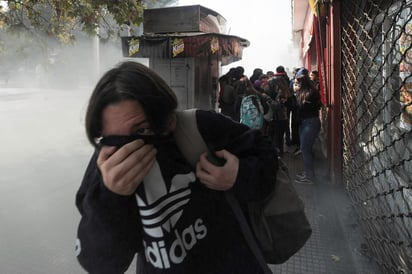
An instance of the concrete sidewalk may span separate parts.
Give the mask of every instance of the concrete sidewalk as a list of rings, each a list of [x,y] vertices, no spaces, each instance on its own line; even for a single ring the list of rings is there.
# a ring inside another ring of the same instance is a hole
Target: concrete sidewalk
[[[327,175],[327,167],[325,163],[325,159],[322,154],[317,143],[314,148],[315,154],[315,168],[317,179],[315,185],[303,185],[294,183],[297,190],[305,204],[305,209],[313,230],[312,236],[301,250],[285,263],[280,265],[270,265],[273,273],[301,274],[305,273],[318,274],[322,273],[329,274],[335,273],[340,274],[376,274],[381,273],[377,265],[371,260],[366,257],[367,251],[366,245],[358,224],[356,215],[351,205],[350,200],[342,185],[335,185],[330,182]],[[292,178],[295,178],[296,173],[303,171],[302,155],[294,156],[293,151],[295,147],[288,147],[284,156],[284,160],[288,165]]]

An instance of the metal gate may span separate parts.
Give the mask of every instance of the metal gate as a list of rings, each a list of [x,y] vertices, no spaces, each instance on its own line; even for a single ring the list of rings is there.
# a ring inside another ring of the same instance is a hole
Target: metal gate
[[[358,214],[369,249],[367,253],[377,262],[385,273],[412,273],[412,135],[411,131],[412,115],[412,1],[358,0],[341,1],[342,89],[343,153],[343,179],[349,195]]]

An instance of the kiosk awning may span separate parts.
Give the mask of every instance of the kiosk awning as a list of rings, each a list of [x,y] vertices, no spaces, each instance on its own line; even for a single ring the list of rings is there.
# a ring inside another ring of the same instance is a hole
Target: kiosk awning
[[[164,34],[146,35],[135,37],[122,37],[122,52],[124,57],[167,58],[202,57],[211,55],[216,56],[221,61],[223,66],[239,60],[242,58],[243,48],[248,47],[250,43],[248,40],[235,36],[213,33],[207,33],[188,35],[186,32],[185,35]]]

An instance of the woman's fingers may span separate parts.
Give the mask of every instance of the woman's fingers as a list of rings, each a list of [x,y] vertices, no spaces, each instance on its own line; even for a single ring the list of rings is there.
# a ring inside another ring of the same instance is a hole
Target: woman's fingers
[[[222,166],[216,166],[209,162],[206,157],[207,155],[206,153],[202,154],[198,163],[196,167],[196,174],[202,184],[211,189],[218,190],[227,190],[231,188],[235,183],[238,171],[239,163],[239,159],[234,155],[225,150],[215,152],[217,156],[226,160],[226,163]]]
[[[141,183],[152,167],[156,159],[157,150],[152,147],[146,152],[142,155],[133,154],[129,157],[135,158],[127,163],[132,165],[125,167],[126,165],[122,166],[119,172],[123,173],[123,178],[125,181],[137,186]]]
[[[111,147],[103,147],[100,152],[98,159],[98,166],[102,174],[103,181],[107,188],[113,192],[122,195],[129,195],[133,194],[153,165],[157,151],[152,145],[144,145],[143,140],[137,140],[127,144],[116,150]]]

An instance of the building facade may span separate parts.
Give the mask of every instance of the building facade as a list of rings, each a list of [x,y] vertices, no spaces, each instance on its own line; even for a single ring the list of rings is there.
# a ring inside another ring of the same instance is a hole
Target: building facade
[[[397,1],[377,0],[320,0],[316,1],[294,0],[292,4],[294,19],[294,41],[301,49],[302,65],[310,69],[316,68],[322,75],[322,94],[324,102],[322,113],[322,143],[325,149],[330,175],[333,182],[343,183],[357,213],[368,247],[367,252],[376,262],[385,273],[412,273],[412,267],[412,60],[412,1],[408,0]]]

